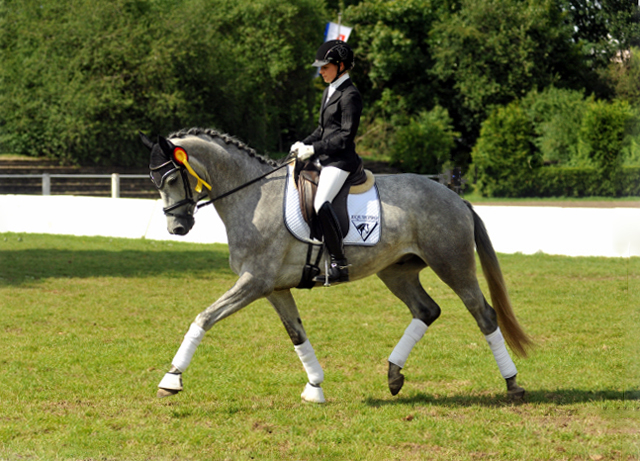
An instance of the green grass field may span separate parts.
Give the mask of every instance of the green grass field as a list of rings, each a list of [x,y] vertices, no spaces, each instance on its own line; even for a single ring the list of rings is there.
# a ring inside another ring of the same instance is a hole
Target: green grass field
[[[540,255],[499,255],[517,316],[539,345],[529,359],[516,359],[520,383],[528,390],[525,404],[510,404],[505,397],[505,386],[484,338],[458,298],[427,269],[422,282],[444,311],[412,353],[404,370],[407,380],[399,396],[391,397],[386,384],[386,360],[411,319],[408,311],[376,278],[338,287],[295,292],[302,318],[325,373],[326,405],[305,404],[299,399],[307,377],[277,316],[266,301],[257,302],[214,327],[205,337],[184,377],[186,391],[170,399],[156,399],[156,388],[194,317],[232,285],[236,277],[228,268],[226,246],[137,240],[0,233],[0,460],[478,460],[638,460],[640,451],[640,258],[575,258]]]

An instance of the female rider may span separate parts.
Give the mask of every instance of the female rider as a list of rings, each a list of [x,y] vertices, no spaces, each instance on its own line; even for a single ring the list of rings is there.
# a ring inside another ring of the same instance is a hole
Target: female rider
[[[332,203],[348,176],[359,168],[362,162],[355,149],[355,138],[359,125],[362,108],[362,97],[350,79],[348,72],[354,65],[354,53],[346,42],[338,40],[326,41],[318,50],[313,66],[318,67],[320,74],[329,86],[324,90],[320,114],[319,125],[314,132],[300,142],[296,142],[291,148],[291,152],[300,160],[317,159],[322,166],[314,204],[324,239],[324,243],[331,259],[328,276],[329,283],[348,281],[348,266],[344,251],[342,234]]]

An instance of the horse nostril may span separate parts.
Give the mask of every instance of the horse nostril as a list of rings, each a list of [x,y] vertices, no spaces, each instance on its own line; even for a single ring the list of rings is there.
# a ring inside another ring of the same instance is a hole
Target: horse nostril
[[[186,228],[185,227],[181,225],[177,225],[177,226],[173,228],[173,232],[171,233],[178,235],[186,235],[187,231],[188,232]]]

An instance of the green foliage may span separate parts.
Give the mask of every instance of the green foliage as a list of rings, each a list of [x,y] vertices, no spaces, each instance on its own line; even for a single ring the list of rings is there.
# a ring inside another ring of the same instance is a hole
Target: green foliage
[[[440,172],[442,165],[449,160],[451,152],[454,146],[454,138],[459,135],[453,131],[451,119],[444,108],[437,106],[430,112],[424,111],[411,118],[407,124],[398,128],[395,132],[391,149],[391,164],[398,166],[404,171],[413,172],[421,174],[434,174]]]
[[[582,61],[580,46],[571,40],[572,26],[556,1],[550,0],[505,1],[501,0],[461,0],[459,9],[438,23],[431,32],[430,37],[435,64],[431,73],[441,81],[450,83],[453,91],[446,106],[456,119],[463,133],[472,140],[477,136],[481,124],[494,105],[505,105],[514,100],[521,98],[532,89],[540,89],[553,85],[575,88],[582,88],[586,82],[582,77],[589,74]]]
[[[628,103],[624,101],[614,101],[610,103],[603,101],[593,101],[588,107],[583,116],[580,131],[579,156],[586,163],[590,163],[596,167],[603,179],[610,179],[615,171],[621,166],[623,145],[628,125],[633,115]]]
[[[584,0],[564,0],[562,3],[564,10],[568,12],[574,25],[573,32],[573,37],[576,42],[582,44],[585,51],[585,56],[589,61],[591,67],[598,68],[605,68],[616,53],[627,50],[632,46],[640,46],[640,27],[639,6],[637,2],[626,0],[608,0],[604,1]]]
[[[404,98],[407,110],[411,113],[432,109],[437,83],[427,75],[433,64],[427,38],[434,22],[438,19],[439,10],[446,1],[440,0],[407,0],[402,2],[394,0],[367,0],[350,7],[345,11],[345,21],[357,25],[353,40],[357,53],[356,67],[354,71],[354,78],[366,96],[366,106],[379,113],[383,106],[372,107],[374,103],[381,100],[383,92],[392,92],[394,97]]]
[[[571,164],[572,159],[576,157],[579,140],[579,130],[583,115],[589,103],[593,98],[586,100],[582,91],[563,89],[549,87],[540,92],[534,90],[521,100],[521,104],[534,125],[535,137],[533,141],[536,147],[540,151],[544,163],[566,165]]]
[[[623,167],[616,170],[610,178],[604,177],[599,169],[584,167],[569,167],[553,168],[545,167],[538,170],[535,177],[537,193],[537,197],[581,197],[596,196],[605,197],[616,196],[620,197],[631,196],[640,196],[640,167]]]
[[[534,137],[534,125],[517,101],[503,107],[497,108],[482,125],[481,134],[472,152],[472,157],[477,173],[477,184],[479,192],[483,195],[515,197],[536,195],[535,179],[537,170],[542,164],[541,155],[532,142]]]
[[[521,100],[496,111],[487,119],[473,153],[479,176],[479,190],[482,194],[492,196],[580,196],[591,195],[608,196],[633,195],[638,191],[633,181],[638,181],[633,169],[621,170],[622,165],[640,166],[638,148],[640,121],[637,111],[633,110],[626,101],[616,100],[610,102],[583,97],[581,92],[550,87],[541,92],[533,91]],[[536,158],[541,161],[527,163],[529,169],[523,169],[523,159]],[[541,169],[542,163],[552,165]],[[507,187],[513,187],[513,191],[506,191]],[[513,186],[511,180],[517,180]]]
[[[137,131],[141,129],[152,134],[165,134],[187,126],[213,126],[236,135],[263,151],[281,151],[289,138],[295,138],[312,127],[313,88],[308,63],[321,39],[323,4],[320,0],[291,0],[285,3],[274,0],[238,2],[234,0],[177,0],[173,2],[150,0],[116,0],[96,3],[90,0],[26,0],[19,5],[8,2],[0,3],[0,17],[5,18],[0,34],[0,105],[0,151],[33,155],[46,155],[66,163],[123,165],[144,165],[146,161],[137,138]]]
[[[624,51],[620,53],[620,59],[612,60],[609,65],[607,75],[615,92],[616,98],[627,101],[634,106],[640,106],[640,48],[634,47],[629,50]]]

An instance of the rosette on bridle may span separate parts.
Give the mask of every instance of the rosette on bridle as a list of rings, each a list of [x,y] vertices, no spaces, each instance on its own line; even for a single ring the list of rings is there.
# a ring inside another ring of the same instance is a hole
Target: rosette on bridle
[[[188,159],[188,155],[185,149],[179,146],[175,146],[169,141],[161,136],[158,141],[152,148],[150,164],[150,178],[158,190],[162,188],[167,177],[177,171],[181,176],[185,192],[185,198],[167,207],[163,208],[164,214],[179,217],[184,217],[192,214],[197,202],[194,198],[189,183],[187,173],[195,177],[197,181],[195,189],[196,193],[202,192],[203,186],[211,191],[211,186],[198,175],[190,164]],[[173,210],[185,206],[185,212],[181,213],[173,213]]]

